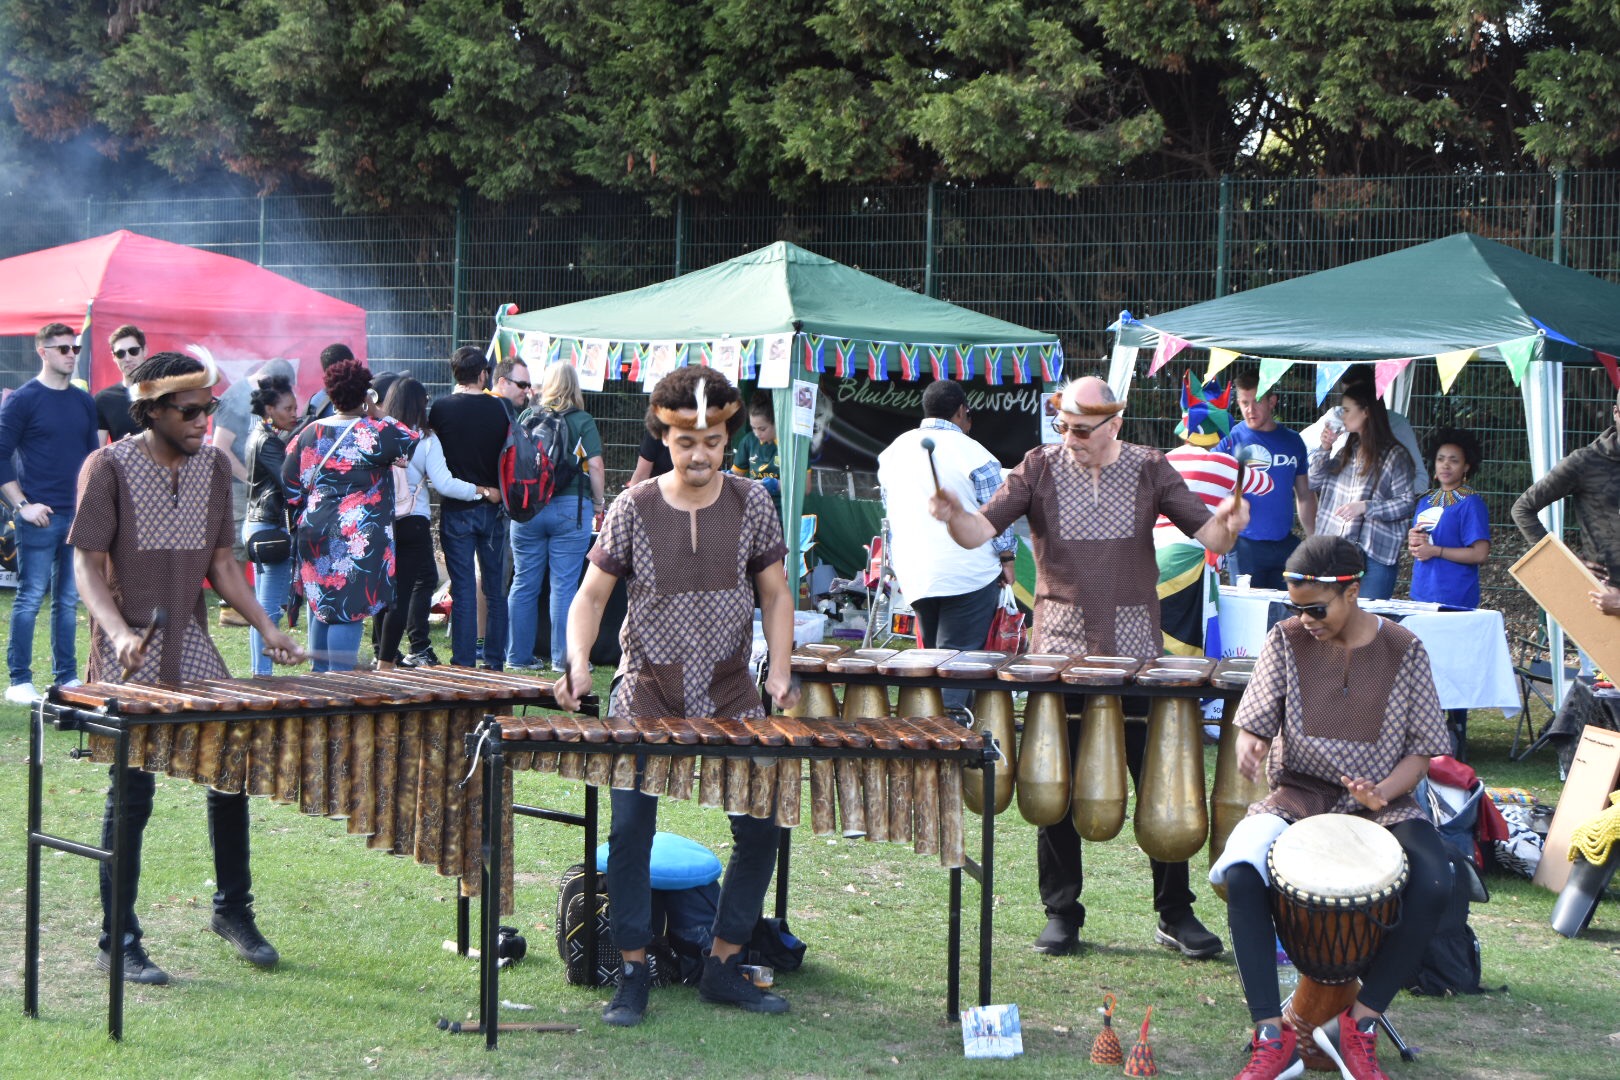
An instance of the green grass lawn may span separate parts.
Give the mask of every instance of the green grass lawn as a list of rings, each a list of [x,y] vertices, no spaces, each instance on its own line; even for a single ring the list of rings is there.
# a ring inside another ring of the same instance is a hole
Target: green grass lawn
[[[147,840],[139,911],[152,957],[175,977],[168,987],[130,987],[123,1044],[105,1038],[105,978],[93,968],[99,913],[92,862],[46,851],[40,1018],[21,1016],[27,721],[24,709],[0,707],[0,807],[12,841],[0,847],[0,1000],[10,1000],[12,1020],[0,1024],[0,1077],[117,1077],[538,1076],[1102,1076],[1112,1072],[1086,1061],[1104,993],[1117,995],[1116,1027],[1127,1048],[1150,1004],[1156,1062],[1166,1076],[1223,1077],[1240,1068],[1249,1023],[1230,955],[1198,964],[1154,945],[1147,861],[1126,833],[1088,848],[1086,948],[1077,956],[1050,959],[1028,948],[1044,922],[1035,889],[1034,830],[1011,810],[998,820],[995,901],[994,998],[1022,1008],[1025,1056],[1008,1062],[964,1062],[959,1027],[944,1016],[947,873],[906,847],[811,837],[807,826],[796,829],[790,925],[809,944],[805,969],[777,980],[794,1007],[786,1017],[757,1017],[705,1007],[690,988],[655,990],[647,1022],[631,1030],[606,1029],[597,1016],[607,993],[565,984],[552,935],[558,877],[581,856],[579,830],[536,821],[517,822],[517,916],[530,955],[502,977],[502,998],[534,1008],[504,1010],[506,1019],[579,1022],[579,1034],[511,1034],[489,1055],[478,1038],[443,1034],[432,1025],[438,1017],[468,1018],[477,1005],[476,965],[443,949],[454,933],[454,883],[408,861],[368,851],[338,823],[254,799],[255,890],[260,924],[284,958],[272,973],[250,968],[206,928],[213,885],[200,786],[162,777]],[[1382,1043],[1384,1066],[1396,1078],[1614,1078],[1620,1071],[1620,908],[1609,899],[1580,939],[1564,940],[1547,925],[1554,896],[1521,880],[1491,879],[1492,901],[1473,910],[1488,985],[1507,989],[1480,997],[1435,1000],[1401,995],[1391,1013],[1406,1039],[1424,1049],[1419,1063],[1404,1064]],[[46,828],[92,843],[98,836],[105,771],[67,757],[76,735],[47,732]],[[1495,713],[1473,714],[1472,759],[1489,784],[1525,787],[1552,803],[1560,790],[1553,755],[1545,750],[1522,764],[1506,760],[1514,723]],[[729,838],[724,814],[666,800],[660,826],[702,840],[724,857]],[[555,776],[517,773],[519,800],[577,811],[582,789]],[[234,671],[246,672],[246,629],[219,629],[215,636]],[[1222,902],[1202,887],[1198,911],[1224,937]],[[965,905],[975,912],[979,887],[965,881]],[[965,998],[971,1001],[976,975],[964,969]],[[2,592],[0,621],[9,615],[10,592]],[[1207,861],[1195,859],[1195,885]]]

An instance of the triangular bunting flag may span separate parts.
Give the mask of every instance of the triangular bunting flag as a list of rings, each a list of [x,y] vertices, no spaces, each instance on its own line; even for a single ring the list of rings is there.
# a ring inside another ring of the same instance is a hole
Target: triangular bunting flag
[[[1541,335],[1530,335],[1498,344],[1497,349],[1507,366],[1515,386],[1519,386],[1537,349]]]
[[[1209,365],[1205,377],[1206,382],[1212,380],[1223,370],[1236,360],[1240,354],[1231,350],[1211,347],[1209,351]]]
[[[1159,341],[1154,351],[1148,374],[1154,374],[1179,353],[1189,347],[1189,342],[1176,336],[1161,332]]]
[[[1578,346],[1579,344],[1566,336],[1547,326],[1539,320],[1532,317],[1531,321],[1549,337],[1557,341],[1574,346]]]
[[[1593,354],[1604,367],[1612,383],[1616,388],[1620,388],[1620,363],[1615,356],[1598,350],[1593,350]]]
[[[1401,359],[1378,361],[1375,366],[1375,395],[1381,398],[1385,395],[1389,387],[1414,358],[1409,357]]]
[[[1269,358],[1261,360],[1259,369],[1258,382],[1255,393],[1256,399],[1265,397],[1286,372],[1293,366],[1294,361],[1285,359]]]
[[[1442,394],[1449,393],[1455,379],[1462,369],[1477,353],[1472,349],[1465,349],[1436,354],[1436,365],[1440,380]]]
[[[1349,361],[1320,363],[1316,367],[1315,392],[1316,405],[1320,406],[1351,365]]]

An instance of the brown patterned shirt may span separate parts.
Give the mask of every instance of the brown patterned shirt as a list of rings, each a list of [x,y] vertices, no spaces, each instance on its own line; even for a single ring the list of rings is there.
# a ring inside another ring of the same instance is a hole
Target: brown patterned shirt
[[[171,486],[171,472],[147,455],[142,438],[132,438],[111,444],[89,456],[78,477],[78,507],[67,541],[76,549],[109,554],[111,592],[127,624],[136,631],[146,627],[156,606],[166,610],[167,627],[154,633],[143,664],[127,681],[177,683],[190,679],[231,677],[229,671],[210,639],[202,587],[216,548],[231,548],[234,536],[230,466],[223,452],[207,445],[180,464],[177,489]],[[122,670],[112,641],[92,618],[88,681],[119,680]]]
[[[1348,653],[1341,645],[1314,640],[1297,617],[1282,621],[1270,630],[1236,714],[1234,724],[1272,742],[1266,765],[1272,794],[1250,806],[1249,814],[1272,813],[1291,821],[1328,812],[1361,815],[1385,826],[1426,816],[1410,793],[1392,801],[1382,812],[1370,812],[1341,785],[1341,775],[1381,781],[1408,755],[1430,756],[1451,753],[1451,741],[1433,682],[1429,659],[1420,639],[1397,624],[1381,619],[1373,641]]]
[[[655,479],[636,485],[614,501],[588,559],[600,569],[627,581],[627,615],[620,634],[622,657],[610,706],[610,715],[738,718],[763,716],[762,702],[748,670],[754,604],[753,577],[786,555],[779,515],[764,487],[750,480],[720,474],[722,489],[714,504],[697,511],[697,545],[693,551],[691,514],[666,503]]]
[[[1126,655],[1146,659],[1162,653],[1153,526],[1161,513],[1190,537],[1212,518],[1210,512],[1159,450],[1122,442],[1118,459],[1102,469],[1094,492],[1090,472],[1061,444],[1044,445],[1029,452],[982,511],[998,534],[1021,516],[1027,516],[1038,570],[1032,646],[1038,651],[1072,654]]]

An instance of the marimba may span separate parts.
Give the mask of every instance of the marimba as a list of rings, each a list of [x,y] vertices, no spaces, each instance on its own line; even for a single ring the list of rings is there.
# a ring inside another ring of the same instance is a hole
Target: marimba
[[[72,756],[174,776],[229,793],[244,792],[297,806],[305,814],[345,819],[349,833],[364,836],[369,847],[407,856],[445,876],[458,878],[458,943],[465,953],[470,931],[468,899],[483,892],[481,794],[465,787],[458,745],[490,709],[556,708],[551,681],[520,674],[447,667],[386,671],[352,671],[193,681],[179,685],[90,683],[70,688],[54,687],[34,711],[30,749],[25,981],[25,1014],[37,1016],[40,847],[52,848],[107,862],[115,896],[123,870],[121,828],[109,850],[44,833],[41,820],[44,724],[84,733],[88,746]],[[119,1039],[122,1027],[122,967],[112,964],[108,1028]],[[514,909],[509,858],[490,904],[487,893],[482,906],[506,914]],[[122,939],[121,913],[115,906],[109,931],[114,941]],[[124,819],[119,787],[114,815]]]
[[[834,833],[834,802],[845,805],[845,833],[855,807],[870,824],[869,809],[885,821],[885,838],[910,841],[919,852],[938,853],[950,876],[946,1015],[957,1017],[960,994],[961,877],[964,870],[980,882],[979,1004],[990,1005],[994,818],[983,821],[979,862],[967,858],[962,830],[963,767],[981,769],[983,790],[993,790],[999,751],[994,744],[943,717],[911,717],[877,723],[814,717],[770,717],[730,720],[679,718],[595,719],[556,715],[491,718],[465,739],[468,756],[482,764],[484,821],[482,863],[486,891],[504,872],[504,834],[512,768],[555,770],[586,782],[585,825],[586,910],[594,910],[597,788],[607,786],[672,797],[691,797],[695,784],[700,803],[793,825],[801,823],[803,762],[810,762],[812,821],[817,833]],[[480,1013],[488,1047],[496,1046],[499,1002],[498,919],[488,904],[481,907]],[[790,828],[783,828],[777,868],[777,915],[785,917]],[[834,775],[854,774],[860,795],[817,779],[817,765],[835,765]],[[904,775],[904,799],[889,780]],[[586,955],[595,955],[594,941],[586,940]]]

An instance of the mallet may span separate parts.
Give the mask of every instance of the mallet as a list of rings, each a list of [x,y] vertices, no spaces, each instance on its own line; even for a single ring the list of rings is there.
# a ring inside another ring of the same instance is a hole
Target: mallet
[[[520,1032],[577,1033],[581,1028],[577,1025],[564,1023],[544,1022],[500,1022],[495,1029],[499,1032]],[[459,1022],[440,1017],[435,1026],[452,1034],[478,1034],[484,1032],[480,1021]]]
[[[150,643],[156,631],[166,627],[166,610],[160,606],[153,609],[149,623],[142,631],[139,639],[140,649],[143,654]],[[122,669],[118,682],[127,681],[139,665],[126,665]]]
[[[934,459],[935,443],[932,438],[924,437],[920,444],[927,454],[936,492],[942,491]]]

